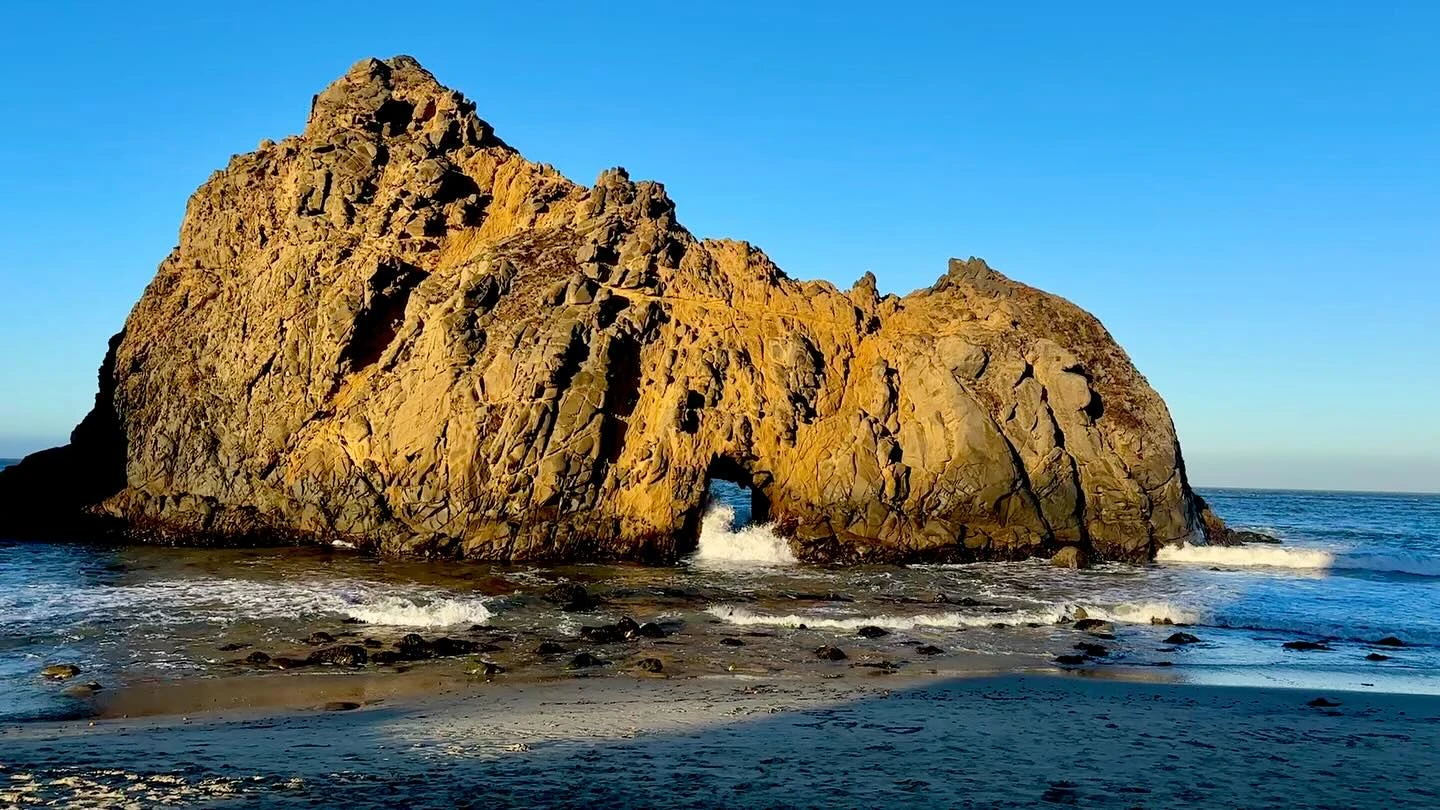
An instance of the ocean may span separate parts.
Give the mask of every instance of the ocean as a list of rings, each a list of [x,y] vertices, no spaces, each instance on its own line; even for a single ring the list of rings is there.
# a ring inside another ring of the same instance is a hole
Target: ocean
[[[504,634],[492,655],[515,677],[561,677],[557,661],[531,650],[542,639],[613,658],[624,653],[581,640],[580,627],[629,616],[666,626],[674,668],[690,673],[800,673],[824,665],[812,653],[820,645],[843,646],[857,665],[945,673],[949,661],[991,660],[999,670],[1044,670],[1075,647],[1074,619],[1085,617],[1110,622],[1103,652],[1080,668],[1089,674],[1111,671],[1193,682],[1440,694],[1440,495],[1212,489],[1201,493],[1232,526],[1270,534],[1281,543],[1237,547],[1168,549],[1151,565],[1104,564],[1082,571],[1054,569],[1042,561],[964,565],[831,567],[800,564],[766,527],[750,525],[743,491],[717,491],[695,556],[673,567],[496,565],[368,558],[343,549],[184,549],[0,540],[0,722],[75,717],[97,712],[95,695],[129,686],[245,676],[290,677],[242,661],[253,650],[304,657],[306,637],[317,631],[389,645],[402,635]],[[558,582],[580,582],[603,603],[592,613],[567,613],[544,596]],[[80,666],[80,677],[58,684],[37,677],[43,665],[64,662]],[[1193,645],[1165,643],[1178,628],[1199,638]],[[1291,641],[1317,641],[1329,649],[1301,651],[1282,646]],[[68,687],[92,680],[103,688],[98,694]],[[1398,638],[1404,646],[1375,645],[1385,637]],[[915,653],[921,645],[938,650],[925,658]]]

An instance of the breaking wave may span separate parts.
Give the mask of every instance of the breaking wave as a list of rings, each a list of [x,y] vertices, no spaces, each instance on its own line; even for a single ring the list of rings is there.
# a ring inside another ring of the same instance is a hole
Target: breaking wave
[[[698,564],[727,566],[740,565],[780,566],[798,563],[786,539],[774,533],[769,525],[748,525],[734,529],[735,511],[731,506],[718,501],[711,504],[703,516],[697,551],[691,559]]]
[[[1157,561],[1164,563],[1194,564],[1227,567],[1263,567],[1320,570],[1336,569],[1405,574],[1416,576],[1440,577],[1440,560],[1419,555],[1354,552],[1291,547],[1285,548],[1250,546],[1201,546],[1184,544],[1162,547],[1157,554]]]
[[[796,628],[802,625],[808,628],[852,631],[867,626],[876,626],[892,630],[982,628],[1000,625],[1015,627],[1034,624],[1051,625],[1075,617],[1078,610],[1083,610],[1086,616],[1116,623],[1149,624],[1168,621],[1175,624],[1197,624],[1201,617],[1195,612],[1161,602],[1139,604],[1124,604],[1106,607],[1080,604],[1056,604],[999,614],[980,612],[948,611],[928,614],[855,616],[844,617],[791,614],[766,614],[736,605],[716,605],[707,609],[708,613],[728,623],[745,626],[756,625]]]
[[[154,625],[176,625],[194,623],[228,624],[240,621],[304,619],[338,615],[371,624],[410,627],[435,627],[486,622],[493,614],[485,597],[455,594],[441,589],[411,588],[364,581],[262,582],[239,579],[198,579],[194,580],[169,580],[130,586],[95,585],[77,588],[53,584],[26,586],[0,595],[0,613],[13,623],[86,623],[101,618]]]
[[[374,602],[351,605],[344,611],[348,617],[360,620],[368,624],[410,627],[444,627],[456,625],[485,624],[493,614],[483,601],[477,598],[443,598],[432,600],[415,600],[396,597],[387,597]]]

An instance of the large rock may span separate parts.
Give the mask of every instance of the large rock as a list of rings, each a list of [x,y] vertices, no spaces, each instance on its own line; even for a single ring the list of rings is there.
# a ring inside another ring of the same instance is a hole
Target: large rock
[[[758,249],[744,242],[699,240],[679,225],[663,186],[610,169],[587,189],[520,155],[496,137],[471,104],[406,57],[363,61],[315,98],[305,133],[233,158],[190,198],[178,246],[164,261],[105,358],[96,406],[67,445],[0,472],[0,511],[12,532],[37,532],[81,513],[141,540],[234,544],[344,540],[385,553],[415,552],[487,559],[672,559],[694,545],[708,482],[720,477],[753,487],[759,517],[773,519],[802,559],[841,561],[1015,559],[1071,548],[1091,559],[1147,559],[1157,546],[1206,532],[1203,507],[1190,492],[1169,412],[1098,321],[1069,302],[1010,280],[977,259],[953,260],[934,286],[900,297],[879,294],[870,274],[848,289],[790,279]]]

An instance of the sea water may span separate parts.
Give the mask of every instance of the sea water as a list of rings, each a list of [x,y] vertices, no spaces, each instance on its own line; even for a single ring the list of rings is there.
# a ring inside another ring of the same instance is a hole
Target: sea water
[[[918,659],[916,645],[936,645],[948,655],[991,656],[1009,666],[1050,667],[1055,656],[1070,651],[1078,635],[1067,623],[1082,614],[1114,623],[1109,655],[1091,668],[1153,672],[1186,681],[1440,693],[1440,495],[1214,490],[1201,493],[1232,526],[1272,535],[1280,544],[1165,549],[1153,565],[1105,564],[1079,571],[1052,568],[1044,562],[840,568],[797,563],[783,538],[751,520],[744,490],[716,490],[693,557],[675,566],[574,565],[557,567],[377,559],[338,549],[182,549],[0,540],[0,722],[83,714],[86,705],[37,675],[46,663],[75,663],[83,670],[73,683],[93,680],[104,686],[254,673],[239,660],[251,649],[304,656],[303,639],[315,630],[391,642],[405,632],[460,635],[476,624],[512,634],[517,643],[507,668],[541,667],[519,650],[533,639],[551,639],[581,650],[580,627],[629,615],[670,626],[674,652],[692,672],[793,672],[814,664],[812,650],[821,643],[843,645],[857,661],[865,657],[933,668],[937,659]],[[543,594],[562,581],[580,582],[605,601],[593,614],[565,613]],[[1181,647],[1164,643],[1178,625],[1202,639]],[[1281,646],[1294,639],[1325,642],[1329,651],[1294,651]],[[881,638],[859,639],[855,631],[870,625],[889,631]],[[1387,635],[1403,640],[1404,648],[1374,645]]]

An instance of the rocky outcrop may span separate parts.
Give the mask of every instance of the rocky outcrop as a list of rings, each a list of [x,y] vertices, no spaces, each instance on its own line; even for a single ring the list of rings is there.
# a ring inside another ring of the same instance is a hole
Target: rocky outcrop
[[[978,259],[953,260],[934,286],[900,297],[879,294],[870,274],[845,291],[823,281],[793,281],[749,243],[697,239],[681,226],[663,187],[611,169],[586,188],[506,146],[466,101],[408,58],[363,61],[315,98],[304,133],[235,157],[191,197],[179,238],[106,356],[96,407],[68,445],[0,473],[0,495],[11,525],[36,529],[82,508],[141,540],[213,543],[343,540],[386,553],[421,553],[485,559],[672,559],[693,547],[708,484],[717,477],[753,487],[758,515],[773,520],[803,559],[839,561],[1001,559],[1065,553],[1065,560],[1147,559],[1158,546],[1205,530],[1165,405],[1095,318],[1062,299],[1009,280]]]

